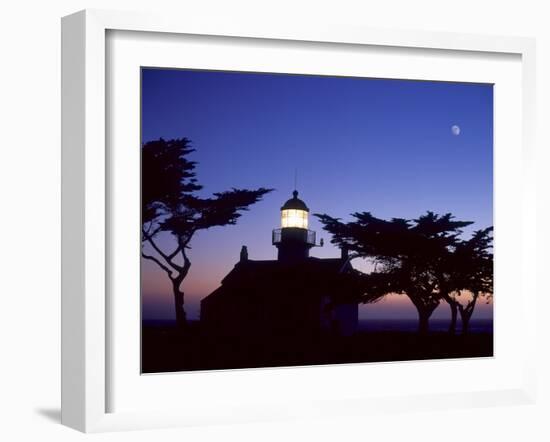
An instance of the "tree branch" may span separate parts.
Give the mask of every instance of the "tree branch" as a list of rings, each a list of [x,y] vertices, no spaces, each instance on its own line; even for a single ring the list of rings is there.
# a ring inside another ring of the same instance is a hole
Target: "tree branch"
[[[171,260],[182,250],[181,246],[177,245],[179,246],[175,249],[175,251],[168,255],[168,259]]]
[[[185,250],[185,248],[182,248],[181,250],[184,262],[184,264],[182,269],[180,272],[180,276],[181,274],[184,279],[187,275],[187,273],[188,273],[191,266],[191,262],[187,256]]]
[[[182,267],[174,263],[171,258],[164,253],[158,246],[154,241],[152,237],[144,232],[143,233],[145,238],[151,245],[156,252],[165,260],[167,264],[177,271],[181,271]]]
[[[149,260],[153,261],[167,273],[170,279],[173,279],[173,271],[164,265],[156,258],[154,256],[148,255],[143,252],[141,253],[142,257]]]

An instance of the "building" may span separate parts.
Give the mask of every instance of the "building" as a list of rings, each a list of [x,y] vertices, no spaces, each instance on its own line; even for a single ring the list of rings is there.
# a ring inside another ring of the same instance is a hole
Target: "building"
[[[358,305],[353,282],[354,271],[345,251],[337,258],[318,258],[309,256],[310,249],[323,244],[316,244],[316,233],[308,228],[309,209],[294,190],[293,195],[281,208],[281,228],[272,230],[272,243],[278,250],[278,260],[249,260],[247,246],[242,247],[239,261],[223,279],[219,287],[201,301],[201,323],[204,330],[214,335],[262,339],[293,340],[301,338],[313,338],[324,335],[352,335],[356,332],[358,319]]]

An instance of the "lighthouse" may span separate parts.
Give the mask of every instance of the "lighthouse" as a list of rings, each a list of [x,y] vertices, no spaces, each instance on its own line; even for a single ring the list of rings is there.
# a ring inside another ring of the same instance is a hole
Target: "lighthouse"
[[[280,228],[272,229],[272,243],[277,249],[277,259],[253,259],[248,247],[243,245],[240,252],[239,260],[221,281],[220,286],[201,300],[201,327],[207,335],[221,339],[236,339],[241,343],[251,342],[262,348],[268,342],[288,345],[325,336],[351,336],[356,332],[358,323],[358,298],[361,293],[361,286],[356,279],[357,275],[345,253],[333,258],[321,258],[309,255],[311,248],[316,246],[316,233],[309,229],[309,208],[299,196],[298,191],[294,190],[291,197],[280,208]]]
[[[309,257],[309,250],[316,245],[316,232],[308,229],[308,225],[309,209],[303,200],[298,197],[298,190],[293,190],[293,197],[287,200],[281,208],[281,228],[274,229],[272,233],[272,243],[278,250],[278,260],[286,262],[295,262],[304,260]]]

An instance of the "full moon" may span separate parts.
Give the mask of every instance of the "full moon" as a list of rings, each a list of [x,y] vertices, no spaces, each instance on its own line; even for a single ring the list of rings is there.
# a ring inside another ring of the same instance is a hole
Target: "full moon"
[[[459,126],[457,125],[453,125],[451,128],[452,134],[456,136],[460,135],[461,130]]]

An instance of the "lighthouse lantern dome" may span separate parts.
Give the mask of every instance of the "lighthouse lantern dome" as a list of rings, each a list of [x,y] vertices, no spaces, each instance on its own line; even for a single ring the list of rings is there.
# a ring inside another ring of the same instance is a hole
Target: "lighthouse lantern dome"
[[[309,210],[304,201],[298,198],[298,191],[294,190],[292,199],[287,200],[281,208],[281,228],[295,228],[308,229],[308,216]]]

